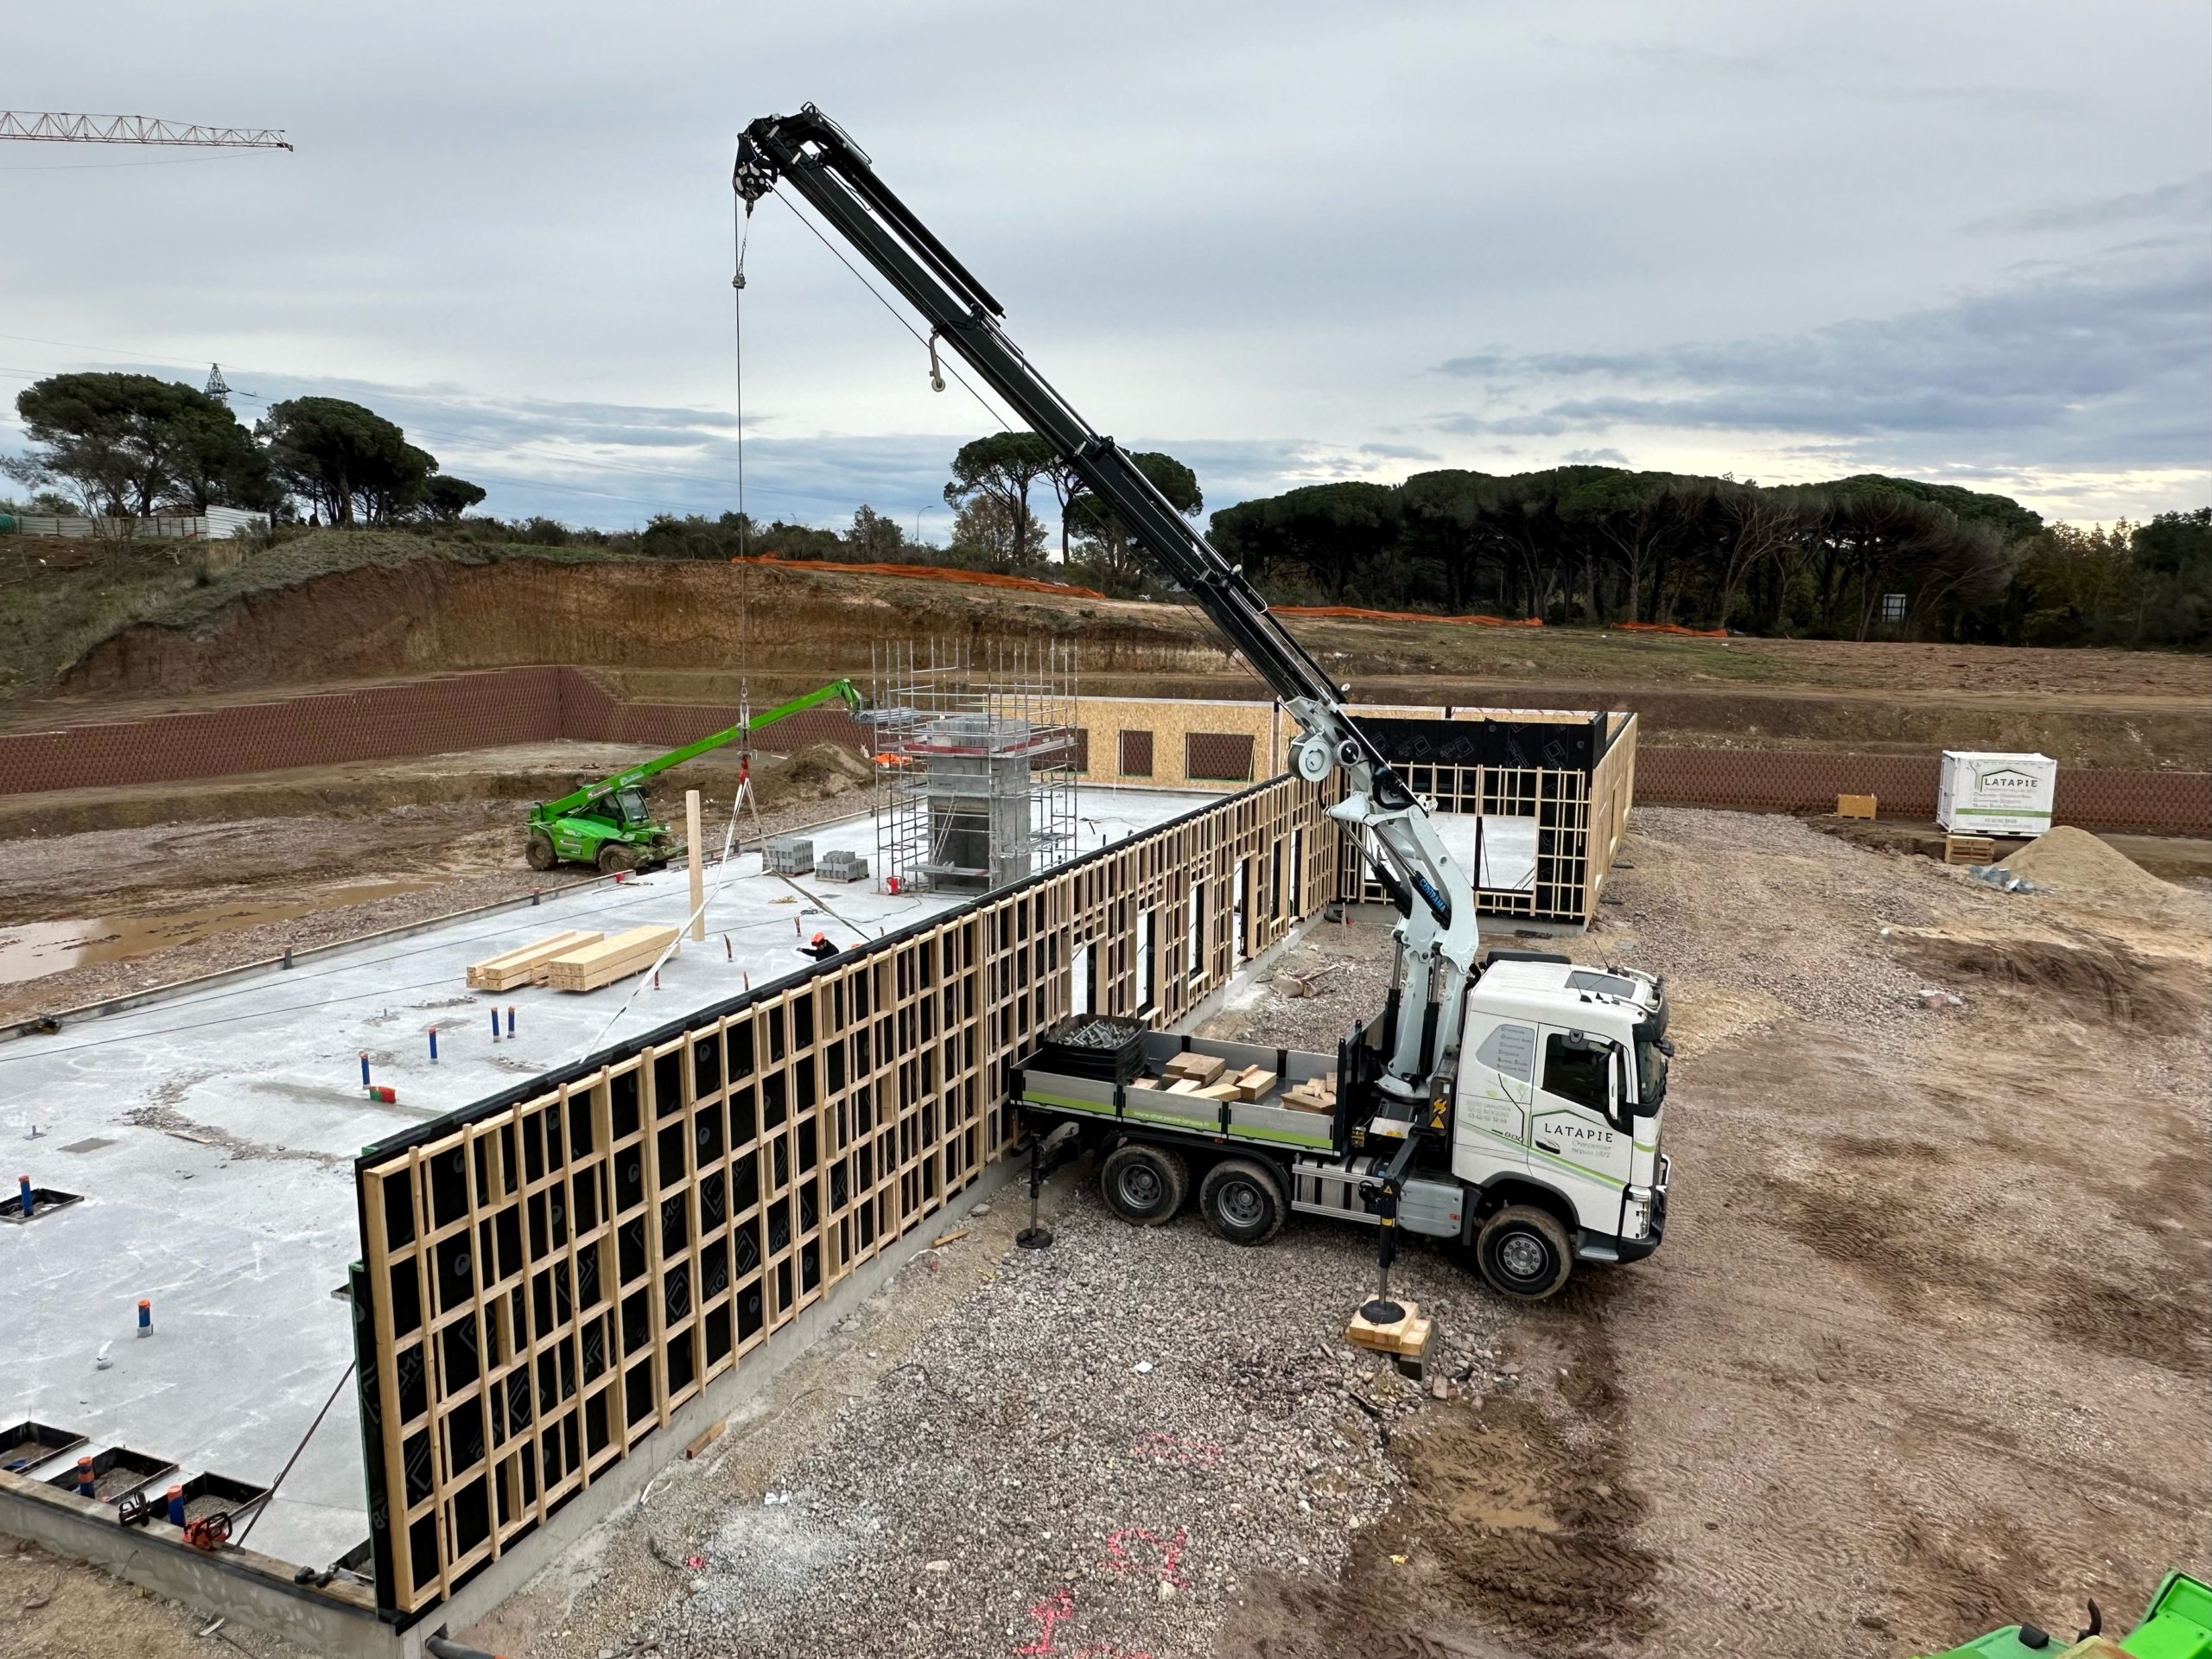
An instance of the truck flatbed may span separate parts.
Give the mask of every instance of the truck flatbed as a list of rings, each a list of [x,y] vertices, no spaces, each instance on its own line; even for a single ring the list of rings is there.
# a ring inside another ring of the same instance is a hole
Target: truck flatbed
[[[1143,1071],[1125,1084],[1093,1078],[1032,1062],[1020,1072],[1014,1098],[1027,1105],[1092,1119],[1218,1137],[1223,1140],[1330,1154],[1338,1148],[1337,1116],[1282,1104],[1284,1095],[1299,1084],[1334,1076],[1336,1056],[1147,1032],[1139,1036]],[[1224,1061],[1224,1076],[1255,1067],[1274,1074],[1274,1080],[1256,1100],[1224,1100],[1172,1090],[1163,1067],[1176,1056],[1186,1053],[1216,1057]]]

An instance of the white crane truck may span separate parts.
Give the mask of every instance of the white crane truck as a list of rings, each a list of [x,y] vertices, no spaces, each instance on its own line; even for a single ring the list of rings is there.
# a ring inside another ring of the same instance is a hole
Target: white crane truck
[[[1270,685],[1302,733],[1291,749],[1294,771],[1313,786],[1341,785],[1329,814],[1352,831],[1398,912],[1393,987],[1383,1010],[1329,1056],[1210,1042],[1147,1031],[1136,1022],[1081,1018],[1056,1030],[1016,1071],[1014,1094],[1036,1136],[1069,1134],[1097,1154],[1106,1202],[1130,1221],[1157,1224],[1177,1212],[1197,1175],[1200,1211],[1224,1238],[1258,1243],[1293,1210],[1377,1224],[1381,1289],[1359,1312],[1373,1325],[1406,1317],[1387,1292],[1397,1228],[1468,1243],[1486,1281],[1506,1295],[1539,1299],[1559,1289],[1577,1261],[1627,1262],[1649,1255],[1663,1234],[1668,1168],[1660,1141],[1669,1046],[1664,991],[1652,976],[1528,951],[1494,951],[1480,965],[1474,893],[1416,797],[1345,709],[1347,696],[1274,616],[1253,584],[1174,509],[1120,445],[1090,428],[1003,332],[1003,308],[879,178],[868,156],[812,105],[751,123],[740,139],[733,183],[747,210],[785,182],[882,275],[930,325],[931,385],[942,391],[938,343],[953,350],[1055,448],[1077,480],[1118,517],[1160,573],[1182,588]],[[1273,1082],[1249,1101],[1192,1095],[1158,1074],[1179,1052],[1213,1057]],[[1325,1115],[1285,1101],[1318,1096],[1296,1086],[1334,1071],[1333,1106]]]
[[[1377,1224],[1382,1188],[1409,1142],[1417,1149],[1395,1178],[1397,1226],[1469,1247],[1485,1281],[1507,1296],[1540,1300],[1560,1288],[1576,1262],[1630,1262],[1651,1254],[1663,1236],[1669,1163],[1661,1146],[1668,1056],[1665,995],[1656,979],[1628,969],[1578,967],[1563,955],[1494,950],[1469,985],[1455,1073],[1423,1136],[1409,1137],[1400,1119],[1362,1110],[1359,1075],[1382,1048],[1387,1017],[1346,1035],[1335,1056],[1148,1032],[1134,1022],[1078,1015],[1051,1031],[1016,1074],[1015,1094],[1035,1133],[1049,1135],[1065,1123],[1096,1154],[1103,1198],[1128,1222],[1155,1225],[1176,1214],[1195,1183],[1199,1213],[1217,1234],[1237,1243],[1263,1243],[1292,1211]],[[1250,1098],[1224,1098],[1175,1087],[1178,1055],[1219,1058],[1223,1077],[1256,1073],[1262,1081]],[[1334,1077],[1332,1109],[1297,1104],[1302,1083]]]

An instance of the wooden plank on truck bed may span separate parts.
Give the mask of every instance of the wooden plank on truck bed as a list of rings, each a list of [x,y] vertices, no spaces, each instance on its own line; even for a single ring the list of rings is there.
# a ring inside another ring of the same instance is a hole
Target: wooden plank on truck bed
[[[466,983],[471,988],[501,991],[532,982],[535,971],[550,959],[601,941],[605,936],[598,931],[570,930],[548,936],[467,967]]]
[[[1247,1102],[1262,1100],[1278,1081],[1276,1073],[1255,1066],[1248,1069],[1237,1077],[1236,1085],[1238,1098]]]
[[[677,927],[648,925],[632,929],[555,958],[547,963],[547,983],[557,990],[590,991],[647,969],[677,939]]]
[[[1222,1058],[1185,1052],[1172,1057],[1162,1069],[1172,1076],[1187,1078],[1201,1086],[1217,1082],[1227,1064]]]

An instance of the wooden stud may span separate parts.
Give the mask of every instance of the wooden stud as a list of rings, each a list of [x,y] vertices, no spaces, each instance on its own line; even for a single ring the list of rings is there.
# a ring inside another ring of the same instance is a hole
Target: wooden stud
[[[689,888],[690,912],[690,937],[696,942],[703,942],[706,937],[704,916],[705,899],[702,859],[702,798],[699,790],[686,791],[686,812]]]

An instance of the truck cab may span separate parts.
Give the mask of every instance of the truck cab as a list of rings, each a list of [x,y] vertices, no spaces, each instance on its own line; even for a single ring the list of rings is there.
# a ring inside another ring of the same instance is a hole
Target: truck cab
[[[1668,1007],[1662,982],[1637,969],[1579,965],[1560,954],[1494,950],[1467,993],[1452,1116],[1452,1173],[1485,1207],[1519,1206],[1547,1211],[1560,1224],[1574,1261],[1613,1262],[1637,1262],[1656,1249],[1663,1233],[1669,1164],[1662,1148],[1663,1112],[1671,1046],[1667,1039]],[[1560,1244],[1537,1232],[1531,1239],[1489,1241],[1508,1277],[1541,1282],[1566,1264],[1542,1259]]]

